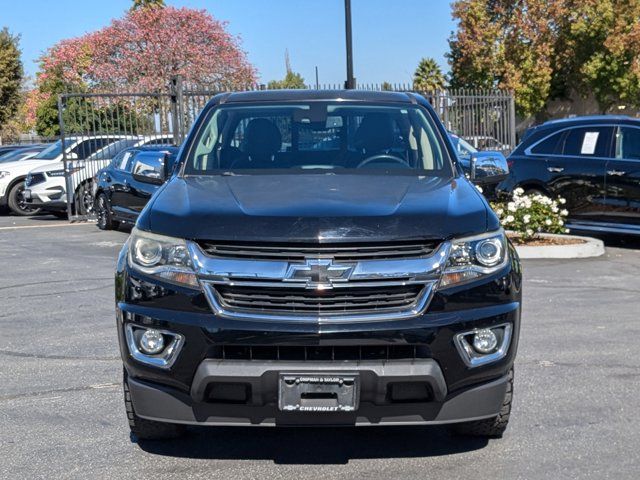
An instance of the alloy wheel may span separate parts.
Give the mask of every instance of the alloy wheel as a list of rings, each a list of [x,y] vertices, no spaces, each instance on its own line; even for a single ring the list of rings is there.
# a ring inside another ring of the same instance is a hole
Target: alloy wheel
[[[16,193],[17,206],[20,211],[26,213],[36,213],[41,209],[32,207],[26,200],[24,196],[24,192],[25,188],[20,186]]]
[[[96,206],[98,224],[100,228],[105,228],[107,221],[107,210],[104,196],[100,195],[97,199],[97,208]]]

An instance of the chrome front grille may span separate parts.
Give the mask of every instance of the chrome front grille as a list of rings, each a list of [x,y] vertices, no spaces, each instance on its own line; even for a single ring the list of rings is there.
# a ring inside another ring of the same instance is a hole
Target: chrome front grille
[[[329,314],[385,312],[410,308],[416,305],[425,286],[417,284],[372,287],[342,288],[325,290],[309,289],[293,289],[289,287],[276,287],[278,288],[229,285],[216,285],[214,289],[223,307],[239,311],[246,311],[266,313],[296,313],[325,315]]]
[[[352,245],[339,244],[286,246],[271,244],[269,248],[245,245],[236,246],[211,242],[187,242],[197,274],[213,312],[221,318],[259,322],[279,321],[288,323],[309,322],[320,324],[387,321],[413,318],[426,310],[449,254],[450,246],[448,242],[428,242]]]
[[[338,262],[349,262],[367,260],[373,260],[419,258],[431,255],[438,245],[437,241],[348,244],[303,244],[299,245],[293,244],[265,243],[259,244],[239,243],[229,244],[205,241],[199,241],[199,245],[204,252],[212,257],[260,260],[303,261],[307,258],[330,258]]]

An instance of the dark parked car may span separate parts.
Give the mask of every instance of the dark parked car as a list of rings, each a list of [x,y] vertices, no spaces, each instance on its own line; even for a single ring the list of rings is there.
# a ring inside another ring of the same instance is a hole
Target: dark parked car
[[[439,119],[425,97],[409,93],[342,91],[282,91],[219,94],[204,108],[180,152],[175,172],[146,205],[119,257],[116,275],[116,314],[121,353],[125,368],[123,383],[129,426],[138,438],[162,438],[181,434],[185,425],[331,425],[448,424],[464,435],[501,436],[508,424],[513,390],[513,367],[520,329],[521,273],[518,257],[485,199],[471,182],[504,179],[506,160],[473,158],[470,180],[460,170],[456,154]],[[141,167],[139,181],[158,182],[161,169]]]
[[[490,150],[480,151],[474,147],[464,139],[453,132],[449,132],[449,137],[459,160],[459,164],[466,175],[471,175],[471,169],[474,162],[481,157],[485,157],[486,161],[494,161],[499,165],[506,161],[503,153],[499,151],[492,151]],[[483,182],[482,190],[485,197],[491,200],[496,196],[496,188],[499,182],[495,181],[493,182]],[[500,178],[498,176],[493,178]]]
[[[541,193],[548,196],[565,198],[569,214],[567,226],[574,230],[583,230],[640,234],[640,120],[624,116],[589,116],[547,122],[527,131],[521,143],[508,158],[510,175],[498,188],[509,193],[519,186],[529,193]]]
[[[172,171],[178,149],[177,147],[157,145],[131,148],[122,151],[115,156],[108,165],[97,173],[94,183],[95,187],[94,203],[98,219],[97,225],[101,229],[105,230],[118,228],[121,223],[133,224],[148,201]]]

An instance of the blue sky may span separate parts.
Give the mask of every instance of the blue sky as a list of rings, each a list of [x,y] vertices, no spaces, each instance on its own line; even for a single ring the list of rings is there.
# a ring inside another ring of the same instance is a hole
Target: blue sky
[[[344,43],[344,0],[164,0],[169,5],[205,9],[218,19],[228,21],[229,32],[242,36],[242,46],[251,61],[259,71],[262,83],[285,75],[284,54],[288,48],[293,70],[300,72],[308,83],[313,83],[318,65],[320,83],[343,83],[345,76]],[[444,55],[448,48],[447,39],[455,26],[450,15],[450,0],[352,0],[355,75],[359,82],[378,83],[385,81],[395,83],[408,82],[420,58],[424,56],[434,57],[447,72]],[[61,39],[77,36],[107,25],[112,18],[121,16],[131,5],[131,0],[88,1],[84,0],[0,0],[0,27],[7,26],[12,32],[21,34],[21,45],[26,72],[32,76],[37,70],[35,61],[43,51]]]

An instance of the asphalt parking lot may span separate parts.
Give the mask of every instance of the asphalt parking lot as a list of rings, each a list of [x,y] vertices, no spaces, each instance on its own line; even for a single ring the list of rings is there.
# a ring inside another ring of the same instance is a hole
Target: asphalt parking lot
[[[127,232],[100,232],[94,224],[71,224],[49,217],[21,218],[0,215],[0,478],[131,478],[318,479],[418,479],[503,478],[507,479],[592,478],[638,479],[640,469],[640,319],[639,314],[640,274],[640,243],[623,240],[610,241],[604,258],[558,261],[525,261],[525,299],[519,356],[517,360],[514,409],[509,430],[503,439],[487,441],[452,438],[443,428],[281,429],[257,428],[194,429],[188,437],[178,441],[137,443],[130,438],[122,403],[121,372],[113,309],[113,270],[116,256]]]

